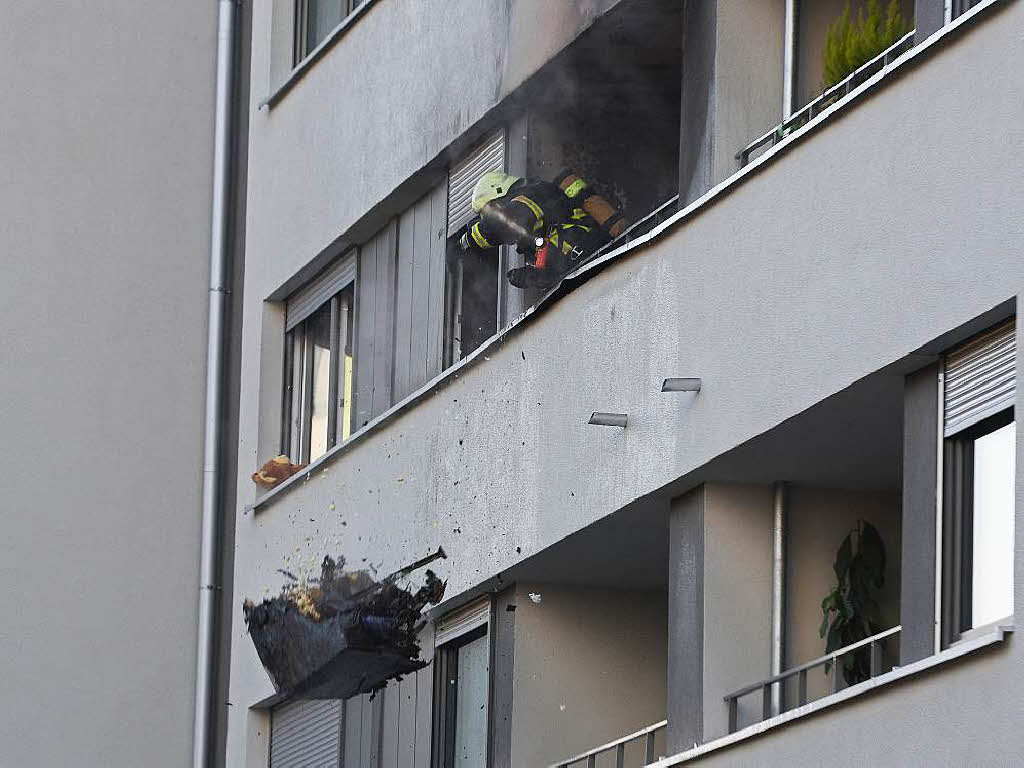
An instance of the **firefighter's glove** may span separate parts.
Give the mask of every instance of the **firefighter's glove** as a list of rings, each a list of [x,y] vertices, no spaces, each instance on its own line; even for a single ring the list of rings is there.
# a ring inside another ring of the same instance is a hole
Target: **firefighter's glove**
[[[515,287],[522,289],[534,288],[545,289],[553,287],[560,282],[562,276],[550,269],[542,269],[532,266],[524,266],[508,271],[507,276],[509,283]]]

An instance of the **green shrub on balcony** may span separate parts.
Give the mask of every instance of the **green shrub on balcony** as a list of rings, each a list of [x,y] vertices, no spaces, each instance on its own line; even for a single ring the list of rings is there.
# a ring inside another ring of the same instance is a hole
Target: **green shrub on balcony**
[[[823,53],[823,66],[826,89],[839,83],[858,68],[894,44],[910,31],[911,27],[909,20],[904,20],[898,0],[889,0],[884,20],[878,0],[870,0],[859,10],[855,21],[848,1],[841,16],[828,28]]]

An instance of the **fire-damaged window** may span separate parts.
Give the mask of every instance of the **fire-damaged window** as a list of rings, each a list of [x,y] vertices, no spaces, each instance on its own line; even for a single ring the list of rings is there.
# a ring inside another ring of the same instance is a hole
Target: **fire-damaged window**
[[[631,222],[637,222],[672,199],[678,193],[682,71],[682,3],[667,3],[660,0],[622,0],[530,79],[526,89],[528,138],[526,176],[545,181],[557,181],[568,171],[585,180],[589,188],[613,204]]]
[[[432,765],[436,768],[480,768],[489,764],[490,682],[491,637],[489,631],[491,607],[489,599],[483,599],[439,620],[436,628],[433,755]]]
[[[307,463],[318,458],[335,445],[349,437],[352,426],[354,292],[355,266],[354,256],[348,256],[327,270],[322,276],[290,298],[287,304],[281,451],[298,463]]]
[[[1016,392],[1015,321],[1011,321],[982,334],[947,354],[944,373],[943,561],[942,587],[943,645],[955,642],[967,633],[1013,615],[1013,576],[1016,436],[1014,407]]]
[[[478,253],[462,253],[458,241],[461,229],[476,216],[471,206],[472,193],[477,180],[486,172],[506,169],[506,135],[502,129],[489,135],[450,169],[448,184],[447,238],[446,249],[448,264],[445,295],[446,311],[444,363],[450,365],[469,354],[497,331],[498,323],[500,286],[505,277],[501,267],[502,249],[497,247]]]
[[[294,63],[298,63],[317,47],[328,35],[336,27],[351,13],[362,4],[365,0],[296,0],[295,9],[295,30]]]

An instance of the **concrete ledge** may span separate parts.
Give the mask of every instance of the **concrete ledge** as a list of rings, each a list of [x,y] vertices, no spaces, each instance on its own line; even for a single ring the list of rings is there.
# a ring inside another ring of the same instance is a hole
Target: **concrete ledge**
[[[646,768],[670,768],[696,759],[707,754],[751,739],[761,734],[800,719],[804,718],[898,681],[948,663],[963,656],[1004,641],[1007,635],[1013,633],[1014,627],[1010,625],[1002,625],[992,631],[975,638],[958,643],[932,656],[902,667],[894,667],[892,671],[850,687],[779,715],[749,726],[739,731],[650,764]]]

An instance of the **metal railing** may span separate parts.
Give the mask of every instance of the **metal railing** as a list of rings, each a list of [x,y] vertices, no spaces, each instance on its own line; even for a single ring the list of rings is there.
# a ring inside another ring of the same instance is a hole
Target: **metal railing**
[[[590,768],[595,768],[598,758],[609,753],[614,753],[616,768],[625,768],[626,747],[634,742],[643,743],[644,753],[643,766],[655,761],[655,740],[658,732],[667,727],[667,720],[663,720],[617,740],[554,764],[551,768],[568,768],[575,766]]]
[[[906,51],[913,47],[915,31],[912,30],[890,47],[861,66],[843,80],[827,89],[822,94],[794,113],[787,119],[743,148],[735,156],[741,168],[749,162],[751,154],[758,149],[767,145],[775,146],[792,131],[811,121],[815,115],[845,96],[871,76],[882,70],[893,60]]]
[[[870,679],[883,673],[883,640],[901,633],[901,624],[892,628],[839,649],[829,654],[728,694],[724,698],[728,712],[729,734],[737,731],[738,709],[738,701],[742,697],[760,690],[762,694],[762,721],[772,717],[772,692],[774,685],[782,686],[785,681],[795,676],[798,680],[798,707],[807,704],[807,671],[828,664],[832,665],[832,693],[838,693],[842,688],[841,664],[837,662],[848,654],[866,646],[870,646]]]

